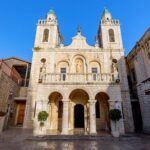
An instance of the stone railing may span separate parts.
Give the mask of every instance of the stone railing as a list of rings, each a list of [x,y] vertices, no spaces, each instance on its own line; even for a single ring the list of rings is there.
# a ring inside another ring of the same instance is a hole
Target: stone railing
[[[47,20],[38,20],[38,24],[47,24]]]
[[[48,23],[49,24],[57,23],[57,20],[53,19],[52,21],[52,19],[48,21],[46,20],[38,20],[38,25],[44,25]]]
[[[115,82],[114,75],[110,73],[110,74],[105,73],[101,74],[95,74],[91,73],[85,74],[69,73],[63,74],[64,73],[60,74],[56,73],[57,74],[53,73],[48,73],[38,82],[41,83],[58,83],[62,82],[73,83],[79,83],[94,82],[102,82],[113,83]]]
[[[112,24],[116,24],[114,25],[118,24],[119,25],[120,24],[119,20],[103,20],[102,19],[101,24],[111,23]]]

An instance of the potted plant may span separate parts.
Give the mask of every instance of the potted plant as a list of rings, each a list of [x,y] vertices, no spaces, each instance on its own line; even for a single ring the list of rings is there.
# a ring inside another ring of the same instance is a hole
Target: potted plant
[[[48,113],[45,111],[40,111],[38,114],[38,121],[41,123],[39,124],[41,128],[41,132],[42,130],[42,129],[44,126],[44,122],[46,121],[48,117]]]
[[[121,115],[121,111],[118,109],[113,109],[109,111],[109,118],[113,121],[114,125],[113,127],[112,125],[112,135],[115,137],[119,137],[120,133],[119,135],[118,122],[120,120],[122,116]]]
[[[5,118],[6,113],[4,112],[0,112],[0,132],[2,132],[4,128]]]

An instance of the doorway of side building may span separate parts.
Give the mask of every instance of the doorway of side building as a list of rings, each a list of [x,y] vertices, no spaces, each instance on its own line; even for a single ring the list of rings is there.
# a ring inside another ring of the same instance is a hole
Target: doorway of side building
[[[25,113],[25,110],[26,102],[24,101],[20,102],[17,102],[17,108],[16,121],[16,125],[23,125]]]
[[[134,121],[134,129],[136,133],[141,133],[143,129],[143,124],[141,112],[139,101],[132,101],[131,105],[132,104],[133,119]]]
[[[75,105],[74,110],[74,127],[77,128],[84,128],[84,106],[80,104],[76,104],[78,105]]]

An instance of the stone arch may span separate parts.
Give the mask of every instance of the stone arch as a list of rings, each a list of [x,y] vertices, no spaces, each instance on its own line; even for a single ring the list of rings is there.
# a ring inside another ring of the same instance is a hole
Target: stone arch
[[[66,60],[61,60],[59,61],[58,61],[57,65],[58,65],[63,62],[67,63],[69,67],[69,65],[70,65],[68,61]]]
[[[55,91],[50,94],[48,100],[49,98],[49,104],[50,102],[54,102],[58,100],[59,100],[59,101],[63,99],[63,97],[61,93],[57,91]]]
[[[109,95],[105,92],[103,91],[99,91],[101,92],[97,92],[95,96],[96,97],[99,93],[99,95],[104,96],[108,101],[110,99]]]
[[[80,104],[81,103],[87,103],[89,99],[89,97],[88,93],[84,90],[79,88],[80,89],[75,89],[72,91],[71,92],[69,95],[69,99],[72,100],[73,100],[74,98],[75,102],[80,103],[78,102],[77,101],[77,100],[81,100]]]
[[[48,100],[49,108],[49,119],[50,129],[53,130],[61,131],[62,129],[62,121],[63,105],[63,101],[62,103],[63,95],[59,92],[56,91],[52,92],[49,96],[49,102]]]
[[[108,114],[109,114],[109,97],[107,93],[103,92],[99,92],[95,95],[96,105],[96,126],[97,130],[109,130],[110,132],[110,122]]]
[[[90,73],[92,73],[92,68],[96,68],[98,74],[102,73],[101,72],[101,66],[100,62],[96,60],[93,60],[89,62],[89,66],[88,71]]]
[[[57,93],[58,93],[62,95],[62,99],[65,99],[66,98],[66,94],[64,90],[55,88],[54,87],[52,91],[51,89],[50,93],[48,90],[47,95],[48,100],[50,99],[48,98],[52,95],[50,94]]]
[[[89,99],[88,100],[92,99],[92,93],[91,92],[88,88],[81,86],[80,87],[76,88],[78,87],[73,87],[68,89],[66,97],[69,99],[70,94],[75,90],[78,89],[85,91],[87,94],[88,92]]]
[[[56,66],[58,66],[56,68],[56,72],[59,73],[60,73],[60,69],[62,68],[66,68],[66,71],[67,73],[70,72],[69,67],[70,65],[68,61],[66,60],[62,60],[58,62]]]
[[[70,104],[69,115],[70,113],[69,122],[69,126],[71,129],[78,128],[83,128],[86,132],[88,125],[88,103],[89,97],[88,93],[85,90],[79,88],[72,90],[69,94]]]
[[[86,57],[84,55],[80,54],[77,54],[73,56],[72,59],[73,61],[76,57],[80,57],[83,58],[86,62]]]
[[[76,73],[86,73],[87,71],[87,66],[86,59],[83,55],[79,54],[76,55],[72,58],[73,62],[72,60],[71,72]],[[80,63],[78,66],[77,61],[78,59],[80,62]],[[79,69],[77,67],[79,66],[80,71],[76,71]]]

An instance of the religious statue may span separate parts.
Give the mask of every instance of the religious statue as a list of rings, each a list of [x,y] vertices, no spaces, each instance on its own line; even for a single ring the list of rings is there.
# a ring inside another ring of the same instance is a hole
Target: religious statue
[[[40,68],[39,81],[41,84],[42,82],[42,81],[46,79],[46,67],[45,63],[43,63],[41,68]]]
[[[83,73],[83,64],[82,60],[78,59],[77,58],[76,65],[76,72],[79,73]]]
[[[119,79],[118,67],[117,60],[115,59],[113,59],[112,64],[112,71],[114,76],[114,80],[119,83],[120,80]]]

